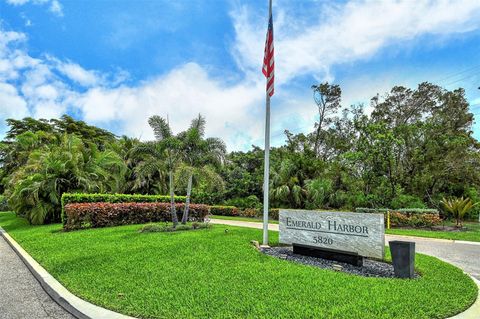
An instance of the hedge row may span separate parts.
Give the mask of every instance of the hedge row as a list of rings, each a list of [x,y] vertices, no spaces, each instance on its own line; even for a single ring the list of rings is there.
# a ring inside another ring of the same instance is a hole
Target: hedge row
[[[355,212],[362,213],[383,213],[385,217],[385,224],[387,224],[387,212],[390,212],[390,227],[430,227],[441,224],[441,219],[438,210],[434,209],[397,209],[397,210],[382,208],[378,208],[374,209],[370,208],[357,208]]]
[[[215,205],[210,207],[210,213],[214,215],[229,216],[239,216],[239,210],[237,207],[233,206],[223,206]]]
[[[356,212],[361,213],[378,213],[397,212],[408,216],[416,214],[439,214],[439,211],[435,209],[431,209],[411,208],[399,209],[377,208],[356,208]]]
[[[407,215],[403,213],[399,212],[390,212],[390,223],[391,227],[430,227],[435,226],[441,224],[441,219],[438,214],[427,214],[429,213],[415,214]]]
[[[170,204],[157,202],[155,203],[70,203],[65,205],[65,209],[64,230],[71,230],[85,228],[93,228],[132,224],[139,224],[151,222],[164,222],[171,221]],[[209,206],[201,204],[190,204],[189,221],[204,221],[205,217],[209,214]],[[175,204],[179,220],[184,211],[184,204]]]
[[[264,212],[260,209],[254,208],[247,208],[242,210],[234,206],[211,206],[210,211],[212,215],[230,216],[253,217],[262,217]],[[269,219],[279,220],[279,208],[274,208],[269,210]]]
[[[149,203],[153,202],[170,203],[170,196],[163,195],[159,195],[119,194],[100,194],[78,193],[64,193],[61,198],[62,210],[62,220],[65,224],[64,212],[64,208],[66,204],[73,203]],[[180,203],[185,201],[186,197],[184,196],[175,196],[175,202]]]

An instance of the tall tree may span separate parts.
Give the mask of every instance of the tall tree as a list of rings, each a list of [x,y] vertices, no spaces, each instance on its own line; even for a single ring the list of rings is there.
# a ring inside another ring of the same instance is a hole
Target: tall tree
[[[319,119],[317,123],[315,123],[316,129],[314,141],[314,150],[315,154],[319,154],[319,149],[321,145],[322,141],[322,132],[324,128],[332,123],[332,115],[335,115],[340,108],[341,94],[341,90],[339,86],[330,84],[327,82],[316,85],[312,85],[313,94],[314,100],[317,106],[319,115]]]
[[[132,149],[132,153],[137,157],[142,156],[146,156],[142,169],[144,173],[146,172],[161,171],[164,162],[168,172],[170,200],[170,207],[173,225],[175,228],[178,223],[178,219],[176,211],[174,193],[174,171],[181,157],[181,141],[175,136],[174,136],[168,122],[163,118],[157,115],[155,115],[149,118],[148,122],[154,132],[155,141],[142,143],[136,146]]]
[[[220,177],[207,167],[208,164],[219,166],[224,162],[226,151],[226,147],[222,139],[210,137],[205,139],[205,133],[206,119],[200,114],[196,118],[192,120],[191,124],[188,130],[179,134],[178,137],[181,141],[182,153],[182,159],[185,165],[182,168],[188,177],[185,206],[181,222],[184,224],[187,222],[188,218],[192,186],[194,175],[201,175],[210,177],[210,181],[219,181]]]

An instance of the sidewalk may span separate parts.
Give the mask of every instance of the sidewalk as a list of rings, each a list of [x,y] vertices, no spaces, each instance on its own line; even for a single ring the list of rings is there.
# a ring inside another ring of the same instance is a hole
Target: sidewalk
[[[480,281],[480,247],[479,243],[474,242],[458,241],[420,237],[393,235],[385,234],[385,241],[388,246],[388,241],[397,240],[401,240],[414,241],[416,244],[416,251],[433,256],[450,263],[460,268]],[[252,222],[228,220],[212,219],[209,221],[214,224],[221,224],[235,226],[261,229],[263,228],[263,224],[259,222]],[[274,231],[279,231],[279,224],[269,224],[269,230]]]
[[[28,318],[43,319],[73,319],[74,317],[68,313],[55,302],[50,297],[43,289],[38,282],[17,255],[7,243],[1,235],[0,238],[0,319],[24,319]]]

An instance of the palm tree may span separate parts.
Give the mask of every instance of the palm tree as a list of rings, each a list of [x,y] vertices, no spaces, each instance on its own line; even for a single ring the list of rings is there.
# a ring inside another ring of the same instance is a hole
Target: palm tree
[[[270,185],[270,194],[273,200],[277,201],[278,204],[282,205],[286,205],[290,208],[301,208],[308,191],[304,189],[302,174],[297,165],[290,159],[287,159],[282,161],[278,169],[272,171],[272,177]]]
[[[186,223],[188,219],[190,200],[194,175],[202,176],[211,182],[217,184],[221,181],[221,177],[208,167],[209,164],[214,165],[220,165],[224,160],[226,152],[226,147],[223,141],[218,138],[204,138],[206,122],[205,118],[200,114],[196,118],[192,120],[191,124],[188,130],[179,134],[178,137],[181,141],[183,166],[181,175],[188,177],[185,208],[182,218],[182,224]]]
[[[33,224],[42,224],[46,222],[58,222],[60,218],[61,207],[60,203],[61,195],[67,191],[112,192],[118,192],[123,186],[126,165],[121,157],[115,152],[111,150],[99,151],[95,144],[85,144],[78,136],[71,134],[63,134],[59,144],[45,145],[31,152],[25,165],[10,176],[8,188],[9,204],[18,213],[24,216]]]
[[[168,171],[170,199],[170,205],[173,227],[176,227],[178,223],[178,218],[176,212],[174,193],[174,178],[173,173],[180,158],[180,141],[177,137],[173,135],[168,122],[163,118],[157,115],[155,115],[149,118],[148,122],[154,131],[155,141],[147,142],[136,145],[132,150],[132,155],[136,157],[143,156],[144,160],[136,167],[136,172],[142,176],[146,176],[154,172]]]

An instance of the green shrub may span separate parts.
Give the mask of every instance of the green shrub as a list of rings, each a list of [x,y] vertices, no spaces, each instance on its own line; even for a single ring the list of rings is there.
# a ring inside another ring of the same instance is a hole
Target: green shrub
[[[280,209],[278,208],[271,208],[270,207],[268,216],[270,220],[279,220],[279,213]],[[259,217],[263,217],[263,210],[262,210],[260,211],[259,212]]]
[[[387,212],[390,212],[390,223],[391,227],[430,227],[441,224],[441,219],[438,210],[434,209],[409,208],[397,209],[398,210],[383,208],[357,208],[356,211],[358,213],[383,213],[385,217],[385,225],[387,222]]]
[[[243,198],[233,198],[226,201],[225,202],[226,205],[231,206],[235,206],[242,209],[251,208],[261,208],[262,205],[260,201],[257,196],[253,195]]]
[[[61,198],[62,210],[62,222],[64,222],[64,208],[66,204],[73,203],[141,203],[155,202],[170,203],[170,196],[165,195],[161,195],[121,194],[103,194],[75,193],[64,193]],[[175,196],[175,202],[180,203],[185,201],[186,197],[184,196]]]
[[[385,208],[363,208],[359,207],[354,210],[358,213],[384,213],[389,212],[387,211],[394,212],[393,211],[408,215],[417,214],[439,214],[439,211],[435,209],[410,208],[393,209]]]
[[[431,214],[427,213],[423,214],[413,214],[409,216],[398,211],[394,211],[390,213],[390,223],[391,227],[430,227],[441,224],[441,220],[438,214]]]
[[[240,216],[245,217],[258,217],[260,216],[260,212],[259,209],[252,208],[248,208],[241,211],[240,212]]]
[[[418,208],[423,209],[427,208],[423,200],[416,196],[402,194],[397,196],[391,201],[391,207],[395,209],[406,208]]]
[[[7,202],[7,198],[3,195],[0,195],[0,212],[3,211],[9,211],[9,207]]]
[[[113,226],[129,224],[138,224],[152,222],[167,222],[171,221],[170,204],[168,203],[152,202],[154,203],[71,203],[65,205],[65,210],[64,229],[69,230],[85,228],[92,228]],[[204,221],[205,217],[209,214],[209,206],[200,204],[190,204],[190,210],[189,217],[191,221]],[[184,207],[184,203],[176,204],[177,213],[180,220]]]
[[[239,211],[237,207],[233,206],[221,206],[215,205],[210,207],[210,212],[212,215],[231,216],[237,216],[239,215]]]

